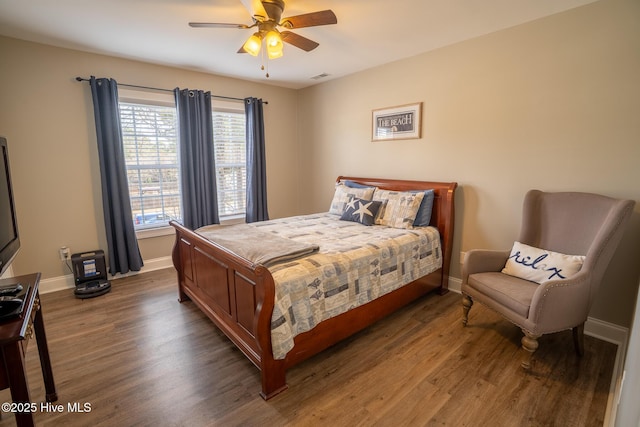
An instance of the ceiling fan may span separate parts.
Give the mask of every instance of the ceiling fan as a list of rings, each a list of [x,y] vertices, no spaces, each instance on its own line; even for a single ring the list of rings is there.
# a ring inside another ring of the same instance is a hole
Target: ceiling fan
[[[189,22],[190,26],[196,28],[230,28],[247,29],[256,27],[257,31],[251,35],[237,53],[248,53],[256,57],[260,52],[263,39],[269,59],[274,59],[283,56],[283,41],[308,52],[318,47],[319,43],[287,30],[333,24],[337,24],[337,18],[333,11],[327,10],[283,18],[282,14],[285,6],[284,0],[240,0],[251,14],[253,21],[251,25],[242,24],[222,23]],[[277,27],[286,29],[280,32]]]

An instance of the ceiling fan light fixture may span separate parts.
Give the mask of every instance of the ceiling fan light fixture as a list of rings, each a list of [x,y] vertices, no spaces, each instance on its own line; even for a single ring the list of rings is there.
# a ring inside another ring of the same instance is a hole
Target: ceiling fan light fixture
[[[282,38],[280,34],[277,30],[272,30],[266,33],[265,42],[269,59],[274,59],[279,58],[283,56],[283,43]]]
[[[243,46],[243,50],[253,56],[257,56],[259,53],[261,48],[262,40],[259,33],[257,32],[251,36],[247,39]]]
[[[260,53],[264,70],[264,63],[266,59],[275,59],[283,56],[284,42],[307,52],[312,51],[320,45],[316,42],[289,30],[308,27],[313,27],[338,23],[333,11],[325,10],[293,16],[282,19],[285,6],[285,0],[240,0],[247,10],[251,13],[253,20],[252,25],[214,22],[189,22],[189,26],[197,28],[228,28],[249,29],[253,28],[257,31],[248,38],[237,52],[238,54],[247,53],[256,58]],[[264,50],[261,49],[263,40],[265,44]],[[277,29],[283,27],[282,33]]]

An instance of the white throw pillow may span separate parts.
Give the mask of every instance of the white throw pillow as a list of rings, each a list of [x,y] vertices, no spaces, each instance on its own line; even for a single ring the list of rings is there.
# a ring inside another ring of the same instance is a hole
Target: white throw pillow
[[[547,281],[561,279],[567,279],[576,274],[581,268],[584,262],[585,256],[569,255],[533,247],[516,241],[513,246],[510,255],[502,272],[506,274],[542,284]]]

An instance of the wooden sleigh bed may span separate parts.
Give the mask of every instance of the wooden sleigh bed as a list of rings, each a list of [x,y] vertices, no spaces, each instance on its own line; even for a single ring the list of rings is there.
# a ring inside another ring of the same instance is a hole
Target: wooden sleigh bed
[[[433,291],[443,294],[448,291],[448,275],[451,258],[454,223],[454,194],[457,184],[451,183],[346,177],[338,177],[337,182],[348,180],[361,184],[388,190],[403,191],[433,189],[435,194],[430,225],[437,227],[440,234],[441,244],[442,267],[431,273],[380,297],[337,316],[321,322],[312,329],[295,337],[293,349],[289,351],[284,359],[275,359],[272,354],[271,335],[271,324],[274,308],[275,284],[271,272],[263,265],[255,264],[176,222],[170,222],[176,230],[176,240],[172,256],[173,262],[178,274],[180,303],[191,299],[261,372],[262,389],[260,394],[266,400],[287,389],[285,377],[287,369],[314,355],[357,332],[422,296]]]

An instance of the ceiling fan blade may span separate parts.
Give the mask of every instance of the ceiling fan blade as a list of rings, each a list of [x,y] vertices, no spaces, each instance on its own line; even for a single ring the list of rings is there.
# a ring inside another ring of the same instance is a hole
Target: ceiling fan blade
[[[326,10],[284,18],[280,24],[282,26],[291,29],[316,26],[335,24],[337,23],[337,18],[332,10]]]
[[[213,23],[193,22],[189,22],[189,26],[196,28],[232,28],[245,29],[250,28],[250,26],[243,24],[221,23]]]
[[[248,10],[252,17],[261,17],[265,20],[268,19],[268,15],[261,1],[259,0],[240,0],[246,9]]]
[[[305,37],[299,35],[295,33],[287,31],[282,31],[281,34],[282,40],[290,44],[308,52],[314,49],[320,45],[318,43]]]

